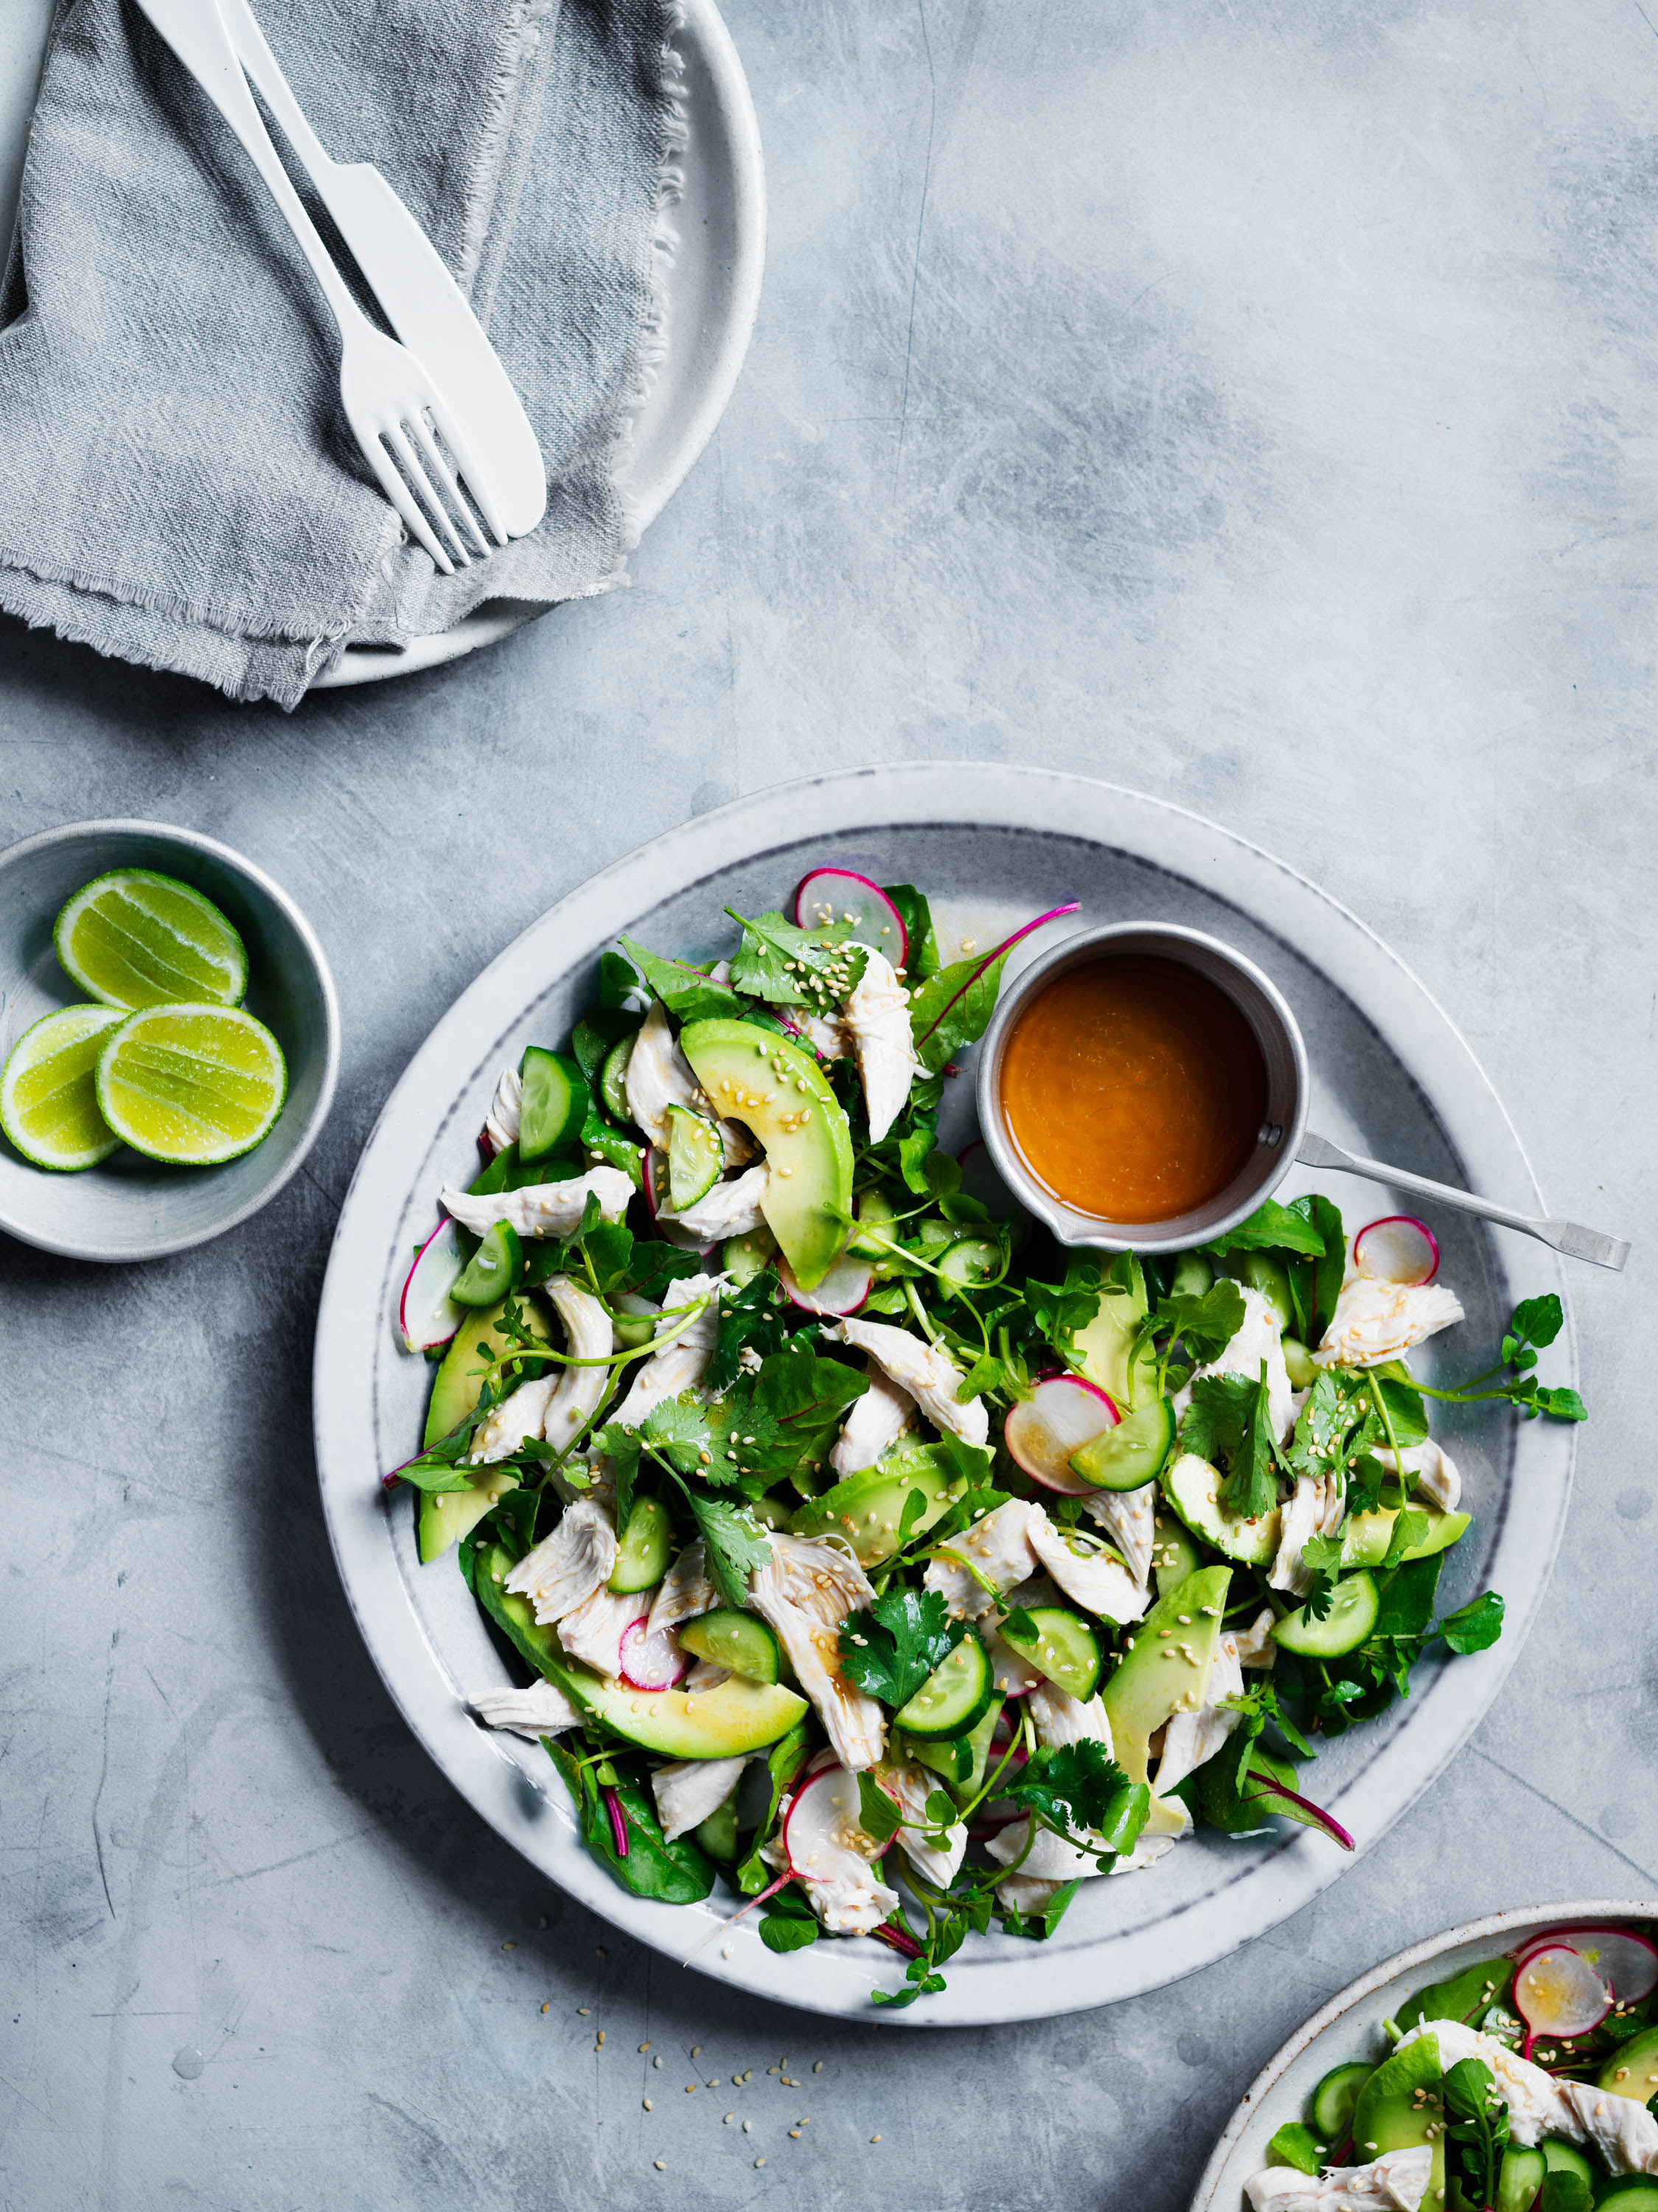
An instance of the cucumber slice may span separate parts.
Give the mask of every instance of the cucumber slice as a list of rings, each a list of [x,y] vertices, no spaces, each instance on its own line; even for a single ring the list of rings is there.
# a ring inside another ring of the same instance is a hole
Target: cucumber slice
[[[1202,1562],[1196,1545],[1181,1522],[1160,1514],[1156,1517],[1152,1557],[1158,1597],[1163,1596],[1198,1570]]]
[[[1171,1401],[1164,1397],[1150,1401],[1080,1448],[1067,1462],[1072,1473],[1099,1488],[1117,1492],[1135,1490],[1157,1479],[1175,1444],[1176,1421]]]
[[[1002,1254],[997,1243],[980,1236],[963,1238],[950,1247],[937,1263],[939,1280],[951,1290],[974,1289],[996,1277],[1002,1270]]]
[[[627,1071],[638,1033],[631,1029],[608,1050],[599,1073],[599,1090],[606,1109],[618,1122],[633,1127],[633,1116],[626,1086]]]
[[[1274,1557],[1279,1542],[1280,1516],[1278,1508],[1253,1521],[1235,1515],[1219,1502],[1219,1473],[1208,1461],[1186,1452],[1166,1462],[1158,1478],[1166,1500],[1193,1534],[1225,1556],[1246,1565],[1264,1565]]]
[[[1328,1611],[1322,1620],[1310,1620],[1304,1606],[1277,1623],[1272,1631],[1273,1641],[1296,1655],[1325,1660],[1342,1656],[1364,1643],[1373,1630],[1379,1613],[1380,1599],[1376,1580],[1368,1571],[1360,1571],[1337,1582],[1331,1593]]]
[[[1226,1271],[1237,1280],[1263,1294],[1278,1320],[1281,1329],[1286,1330],[1294,1326],[1295,1315],[1288,1274],[1282,1263],[1261,1252],[1245,1252],[1228,1262]]]
[[[521,1161],[538,1159],[577,1139],[591,1099],[585,1077],[576,1062],[544,1048],[528,1047],[523,1054],[520,1071],[523,1094],[518,1151]]]
[[[1278,2129],[1268,2143],[1266,2155],[1270,2166],[1291,2167],[1315,2178],[1320,2173],[1322,2157],[1329,2146],[1315,2138],[1311,2130],[1301,2122],[1290,2122]]]
[[[450,1291],[449,1297],[457,1304],[472,1308],[498,1305],[518,1284],[523,1264],[522,1245],[518,1233],[512,1224],[504,1221],[493,1224],[484,1235],[474,1255]]]
[[[718,1128],[708,1118],[680,1105],[671,1104],[667,1109],[670,1130],[667,1154],[669,1203],[674,1212],[683,1212],[708,1194],[720,1177],[723,1168],[723,1146]]]
[[[618,1547],[616,1563],[607,1583],[610,1591],[620,1594],[653,1590],[666,1571],[672,1552],[672,1524],[666,1509],[656,1498],[647,1496],[634,1500]]]
[[[1199,1251],[1188,1251],[1177,1256],[1174,1265],[1170,1285],[1171,1295],[1200,1297],[1212,1287],[1214,1278],[1213,1264],[1206,1255]]]
[[[1547,2171],[1565,2172],[1577,2176],[1594,2191],[1600,2186],[1600,2177],[1596,2168],[1581,2148],[1563,2138],[1546,2137],[1540,2146]],[[1630,2178],[1643,2181],[1655,2192],[1655,2203],[1658,2203],[1658,2184],[1643,2176]],[[1647,2212],[1647,2207],[1625,2203],[1622,2212]]]
[[[990,1765],[992,1740],[1004,1705],[1000,1698],[993,1698],[972,1729],[958,1740],[910,1741],[904,1746],[920,1764],[940,1777],[960,1804],[966,1804],[981,1788]]]
[[[678,1642],[683,1650],[744,1678],[768,1685],[778,1682],[781,1664],[780,1650],[774,1631],[760,1616],[732,1608],[719,1608],[686,1623],[679,1631]]]
[[[1601,2206],[1612,2205],[1617,2212],[1658,2212],[1658,2180],[1646,2174],[1631,2174],[1618,2177],[1602,2185],[1596,2200],[1596,2212]],[[1546,2144],[1543,2148],[1546,2160],[1550,2146]]]
[[[764,1224],[744,1235],[726,1240],[722,1249],[721,1265],[735,1289],[741,1290],[763,1272],[778,1249],[776,1238]]]
[[[1309,2106],[1312,2126],[1321,2140],[1331,2147],[1339,2145],[1348,2133],[1360,2091],[1374,2069],[1365,2062],[1353,2061],[1341,2063],[1325,2075],[1315,2087]]]
[[[993,1672],[987,1651],[976,1633],[970,1630],[894,1717],[894,1724],[913,1737],[932,1741],[969,1735],[996,1696]]]
[[[1080,1701],[1086,1702],[1096,1691],[1103,1665],[1103,1651],[1099,1637],[1082,1616],[1066,1606],[1038,1606],[1026,1609],[1032,1632],[1028,1636],[1017,1635],[1005,1621],[999,1631],[1004,1640],[1035,1666],[1044,1675]]]
[[[1504,2149],[1501,2160],[1494,2212],[1528,2212],[1543,2185],[1547,2166],[1540,2149],[1509,2145]],[[1647,2208],[1629,2207],[1625,2212],[1647,2212]]]

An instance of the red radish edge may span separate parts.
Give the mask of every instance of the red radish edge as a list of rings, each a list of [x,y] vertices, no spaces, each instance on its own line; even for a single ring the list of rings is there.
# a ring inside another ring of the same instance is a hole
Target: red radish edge
[[[609,1814],[613,1845],[616,1855],[620,1859],[628,1856],[629,1852],[629,1838],[625,1815],[616,1790],[605,1784],[600,1789]]]
[[[410,1291],[428,1251],[434,1243],[447,1232],[452,1243],[455,1237],[455,1224],[446,1215],[422,1243],[413,1261],[400,1293],[398,1312],[398,1327],[405,1345],[411,1352],[434,1349],[451,1341],[460,1324],[459,1316],[454,1328],[446,1337],[433,1337],[417,1345],[412,1339],[408,1320],[408,1307]],[[454,1279],[458,1279],[463,1266],[457,1244],[455,1251],[457,1264]]]
[[[1593,2032],[1613,2008],[1613,1999],[1609,1986],[1593,1966],[1570,1945],[1558,1942],[1534,1948],[1516,1968],[1512,1994],[1515,2008],[1528,2029],[1528,2041],[1534,2041],[1540,2036],[1550,2039],[1571,2040]],[[1531,1966],[1552,1952],[1576,1960],[1600,1990],[1604,2002],[1595,2016],[1572,2028],[1560,2028],[1533,2021],[1521,1996],[1520,1983]]]
[[[867,895],[872,893],[897,927],[897,954],[890,963],[896,969],[903,969],[907,965],[908,947],[908,933],[902,914],[883,890],[871,879],[855,871],[831,866],[811,870],[797,887],[794,902],[795,922],[798,927],[811,928],[817,925],[805,916],[804,902],[808,886],[824,878],[835,878],[859,885]]]
[[[1017,1401],[1004,1420],[1004,1439],[1008,1451],[1017,1465],[1038,1484],[1062,1495],[1092,1495],[1096,1486],[1071,1474],[1067,1468],[1059,1472],[1035,1463],[1029,1442],[1022,1451],[1017,1437],[1031,1421],[1040,1422],[1042,1417],[1037,1407],[1037,1395],[1047,1386],[1061,1384],[1077,1389],[1103,1402],[1110,1417],[1091,1433],[1096,1435],[1121,1423],[1121,1413],[1108,1393],[1090,1381],[1067,1370],[1052,1370],[1039,1377],[1030,1399]],[[1077,1448],[1091,1438],[1078,1437]]]
[[[1609,1982],[1619,2001],[1637,2003],[1658,1986],[1658,1945],[1633,1930],[1617,1924],[1602,1923],[1593,1926],[1558,1927],[1529,1938],[1513,1954],[1516,1976],[1536,1953],[1551,1948],[1579,1949],[1581,1939],[1588,1938],[1621,1943],[1646,1956],[1638,1976],[1643,1985],[1637,1987],[1630,1977],[1606,1965],[1603,1948],[1593,1963],[1595,1971]]]
[[[1361,1228],[1353,1239],[1353,1262],[1361,1273],[1366,1273],[1363,1257],[1364,1242],[1379,1232],[1394,1232],[1383,1244],[1408,1244],[1419,1237],[1425,1248],[1420,1254],[1420,1260],[1425,1262],[1425,1273],[1418,1263],[1414,1273],[1401,1273],[1387,1269],[1379,1279],[1406,1286],[1418,1286],[1432,1281],[1438,1272],[1441,1256],[1438,1242],[1430,1226],[1415,1216],[1399,1215],[1378,1218]]]
[[[1355,1840],[1348,1831],[1330,1814],[1309,1799],[1274,1780],[1263,1771],[1251,1768],[1248,1778],[1263,1785],[1262,1790],[1251,1795],[1269,1793],[1288,1799],[1310,1814],[1316,1824],[1343,1848],[1351,1851],[1357,1848]]]
[[[665,1644],[671,1652],[673,1667],[677,1669],[667,1680],[648,1680],[629,1671],[629,1653],[648,1642],[647,1615],[641,1615],[623,1630],[618,1646],[621,1678],[629,1687],[640,1692],[654,1693],[671,1689],[683,1680],[690,1669],[690,1662],[666,1631],[659,1632]]]
[[[803,1289],[786,1258],[779,1257],[778,1273],[784,1289],[793,1305],[802,1312],[817,1316],[842,1317],[855,1314],[865,1304],[874,1283],[873,1268],[866,1263],[842,1253],[829,1267],[821,1282],[811,1291]],[[841,1279],[841,1287],[834,1288],[837,1277]]]
[[[1073,901],[1056,908],[1023,926],[976,963],[973,972],[963,987],[939,1012],[926,1031],[915,1040],[918,1048],[984,972],[1025,937],[1050,921],[1080,910],[1080,902]]]
[[[874,1937],[886,1943],[908,1960],[918,1959],[922,1956],[921,1948],[908,1932],[901,1930],[891,1922],[884,1922],[870,1931]]]

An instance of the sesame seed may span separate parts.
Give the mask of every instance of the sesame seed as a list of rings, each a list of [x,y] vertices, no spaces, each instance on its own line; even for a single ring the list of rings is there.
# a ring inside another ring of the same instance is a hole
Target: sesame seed
[[[604,2046],[604,2031],[601,2030],[598,2032],[595,2048],[601,2049]]]
[[[647,2096],[642,2101],[644,2110],[650,2111],[653,2109],[653,2100]]]
[[[754,2164],[756,2168],[763,2167],[767,2162],[764,2154],[755,2158]]]
[[[662,2057],[659,2054],[653,2058],[653,2066],[660,2069],[664,2063]]]
[[[517,1948],[516,1942],[504,1942],[501,1948],[505,1951],[512,1951]]]
[[[870,2140],[872,2144],[880,2142],[882,2136],[878,2134],[872,2135]]]
[[[641,2053],[650,2051],[651,2044],[647,2041],[639,2044],[638,2050]]]
[[[800,2138],[800,2130],[798,2127],[788,2130],[789,2138],[797,2140]]]
[[[550,2010],[550,2001],[548,2002],[544,2002],[540,2008],[541,2014],[544,2014]]]
[[[742,2130],[746,2133],[751,2131],[752,2123],[745,2119],[742,2124]]]
[[[589,2016],[591,2008],[585,2007],[578,2007],[576,2010],[579,2016]]]
[[[730,2124],[735,2118],[734,2112],[729,2112],[724,2116],[724,2124]]]
[[[691,2047],[689,2055],[694,2059],[700,2055],[701,2045],[695,2045]]]
[[[815,2073],[818,2073],[823,2071],[823,2061],[814,2062],[811,2070]]]

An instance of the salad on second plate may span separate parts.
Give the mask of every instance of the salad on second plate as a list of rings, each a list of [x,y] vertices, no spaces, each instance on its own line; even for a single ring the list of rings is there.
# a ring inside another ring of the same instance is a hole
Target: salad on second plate
[[[1384,1711],[1425,1653],[1477,1651],[1501,1633],[1502,1598],[1487,1591],[1442,1614],[1435,1603],[1443,1559],[1469,1528],[1455,1462],[1428,1430],[1430,1403],[1506,1398],[1525,1413],[1582,1419],[1575,1395],[1537,1382],[1536,1356],[1563,1325],[1553,1297],[1521,1306],[1489,1371],[1455,1390],[1421,1382],[1406,1355],[1463,1317],[1425,1224],[1396,1217],[1349,1235],[1327,1197],[1267,1203],[1230,1235],[1174,1258],[1065,1252],[1013,1208],[976,1146],[954,1158],[936,1136],[944,1087],[992,1014],[1012,939],[944,963],[923,893],[826,869],[807,877],[787,915],[735,915],[728,957],[681,961],[623,938],[564,1050],[532,1047],[500,1076],[472,1186],[439,1193],[446,1218],[417,1255],[402,1297],[404,1340],[439,1361],[421,1452],[392,1477],[416,1491],[422,1559],[448,1553],[530,1679],[473,1696],[480,1723],[543,1741],[570,1790],[589,1850],[635,1894],[690,1904],[723,1884],[774,1951],[863,1933],[908,1960],[898,2003],[944,1986],[941,1967],[974,1932],[1049,1936],[1083,1881],[1151,1869],[1197,1827],[1251,1834],[1281,1817],[1351,1841],[1299,1786],[1315,1744]]]
[[[1244,2185],[1252,2212],[1584,2212],[1606,2204],[1620,2212],[1658,2212],[1658,1947],[1648,1925],[1615,1924],[1539,1929],[1509,1953],[1479,1961],[1414,1995],[1382,2027],[1392,2048],[1378,2063],[1355,2057],[1332,2068],[1315,2086],[1305,2118],[1279,2126],[1268,2145],[1269,2166]]]

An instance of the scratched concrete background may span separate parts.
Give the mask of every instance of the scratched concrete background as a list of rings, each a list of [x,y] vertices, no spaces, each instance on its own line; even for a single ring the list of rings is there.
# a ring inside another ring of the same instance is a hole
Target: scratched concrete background
[[[199,824],[270,866],[314,917],[337,964],[347,1026],[343,1095],[310,1170],[255,1223],[203,1252],[115,1275],[0,1242],[6,1601],[0,1612],[0,2203],[10,2212],[439,2207],[1177,2208],[1251,2072],[1327,1994],[1393,1948],[1472,1913],[1570,1893],[1658,1892],[1650,1274],[1654,1242],[1654,495],[1658,487],[1658,35],[1637,0],[1278,0],[1017,5],[1011,0],[738,0],[730,10],[767,139],[773,224],[768,284],[750,367],[714,444],[639,553],[631,591],[559,613],[480,659],[281,717],[0,627],[0,830],[127,811]],[[1387,935],[1461,1024],[1510,1105],[1552,1205],[1639,1240],[1627,1277],[1576,1273],[1588,1425],[1572,1523],[1544,1617],[1497,1708],[1455,1769],[1338,1889],[1239,1958],[1147,2001],[1042,2026],[916,2037],[759,2006],[653,1960],[538,1884],[428,1766],[380,1688],[337,1589],[314,1494],[307,1388],[312,1318],[336,1209],[379,1103],[428,1024],[513,933],[598,865],[689,813],[809,768],[934,755],[1009,757],[1096,773],[1192,804],[1287,856]]]

